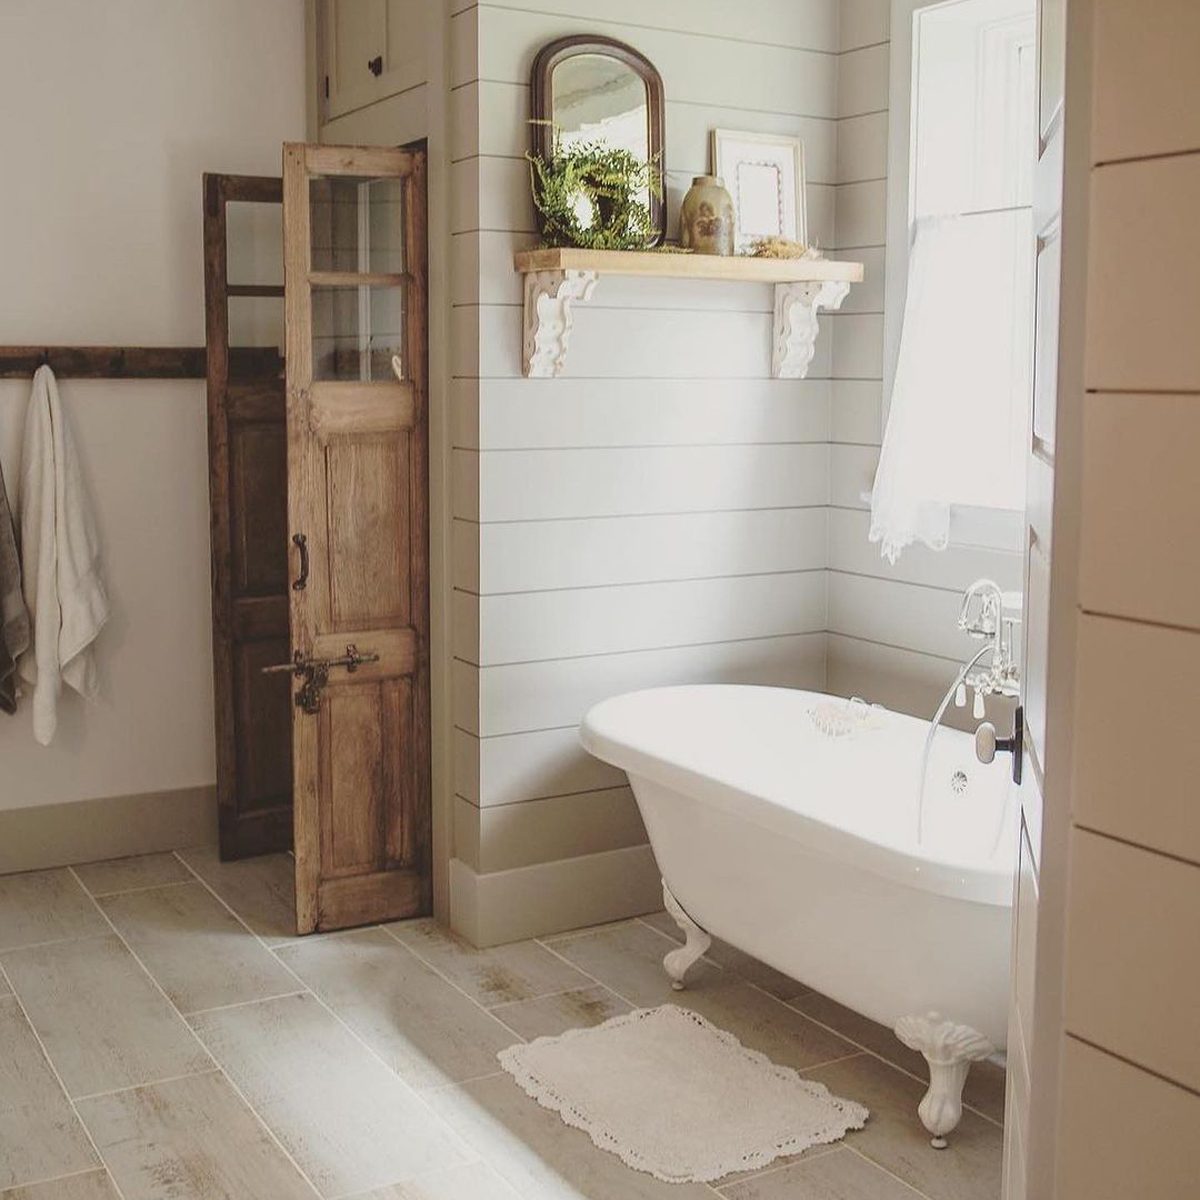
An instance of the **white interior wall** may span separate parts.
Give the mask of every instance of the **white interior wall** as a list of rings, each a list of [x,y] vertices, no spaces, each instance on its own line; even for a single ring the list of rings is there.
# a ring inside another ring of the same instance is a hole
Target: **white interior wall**
[[[521,279],[512,269],[512,251],[536,243],[526,161],[529,71],[534,53],[554,37],[584,31],[609,34],[645,52],[665,79],[668,211],[676,222],[682,192],[709,166],[709,130],[716,127],[799,134],[806,142],[810,230],[824,246],[832,246],[836,148],[837,4],[830,0],[774,0],[734,11],[723,5],[669,0],[652,5],[581,0],[466,5],[452,20],[453,195],[454,620],[456,756],[455,921],[482,942],[625,915],[660,904],[653,861],[624,776],[590,759],[577,745],[576,724],[593,701],[631,688],[690,681],[744,681],[821,687],[825,676],[830,337],[823,334],[807,381],[770,379],[771,290],[758,285],[693,285],[671,280],[601,278],[592,301],[577,306],[567,374],[552,381],[521,378]]]
[[[833,332],[831,435],[831,505],[829,511],[829,603],[828,688],[837,694],[861,696],[919,716],[930,716],[964,657],[978,647],[954,629],[963,589],[980,576],[994,577],[1006,590],[1022,587],[1021,554],[954,542],[946,552],[935,553],[922,546],[909,547],[892,567],[868,541],[869,503],[862,497],[871,490],[883,435],[885,268],[888,202],[889,71],[892,0],[841,0],[838,69],[836,244],[838,256],[864,261],[867,280],[852,290],[841,311],[828,319]],[[951,721],[970,717],[951,708]]]
[[[202,171],[278,174],[281,142],[304,135],[304,16],[302,0],[209,0],[166,5],[157,0],[7,0],[0,8],[0,136],[6,163],[0,197],[4,281],[0,289],[0,339],[6,344],[204,345],[201,203]],[[0,716],[0,811],[109,796],[186,791],[211,814],[214,765],[205,389],[203,381],[67,381],[60,386],[95,502],[113,616],[97,647],[103,698],[89,707],[70,695],[62,703],[58,734],[49,749],[34,743],[27,704],[16,717]],[[0,381],[0,457],[13,502],[28,383]]]

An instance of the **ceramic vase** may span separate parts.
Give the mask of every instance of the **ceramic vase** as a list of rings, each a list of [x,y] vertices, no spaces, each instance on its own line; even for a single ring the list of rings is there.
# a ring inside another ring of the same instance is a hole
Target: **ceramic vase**
[[[734,251],[735,219],[732,199],[721,178],[710,175],[694,176],[693,184],[685,196],[680,209],[680,244],[696,253],[718,255],[732,255]]]

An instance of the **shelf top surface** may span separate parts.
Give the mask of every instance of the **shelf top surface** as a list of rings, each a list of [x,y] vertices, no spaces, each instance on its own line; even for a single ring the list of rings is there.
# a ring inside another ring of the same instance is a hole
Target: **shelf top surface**
[[[863,278],[863,263],[824,259],[809,260],[760,258],[743,255],[723,256],[664,251],[609,251],[572,248],[544,248],[517,252],[514,256],[514,268],[521,273],[551,270],[591,270],[600,275],[608,274],[730,280],[776,283],[826,281],[860,282]]]

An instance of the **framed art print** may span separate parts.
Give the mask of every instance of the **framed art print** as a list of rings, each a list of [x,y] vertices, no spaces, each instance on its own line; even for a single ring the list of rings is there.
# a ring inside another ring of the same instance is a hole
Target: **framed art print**
[[[766,237],[784,237],[807,245],[807,230],[804,177],[803,142],[795,137],[715,129],[711,133],[714,173],[722,178],[733,199],[736,221],[735,250],[739,253],[747,252],[755,240]]]

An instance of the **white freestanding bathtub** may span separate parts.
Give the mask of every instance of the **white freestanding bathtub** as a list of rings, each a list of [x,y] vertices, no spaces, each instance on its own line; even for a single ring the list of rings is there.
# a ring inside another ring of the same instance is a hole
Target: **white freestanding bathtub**
[[[920,1114],[939,1147],[961,1117],[961,1090],[970,1062],[1004,1046],[1007,1028],[1012,880],[1016,846],[1016,806],[1009,794],[1007,761],[979,764],[968,734],[939,729],[928,768],[922,840],[917,835],[920,761],[929,723],[879,709],[854,733],[838,738],[821,731],[812,713],[832,699],[818,693],[776,688],[714,685],[652,689],[611,698],[591,708],[580,729],[584,748],[628,773],[664,882],[664,901],[687,935],[687,946],[668,955],[664,965],[677,984],[716,936],[874,1020],[888,1025],[931,1063],[931,1087]]]

